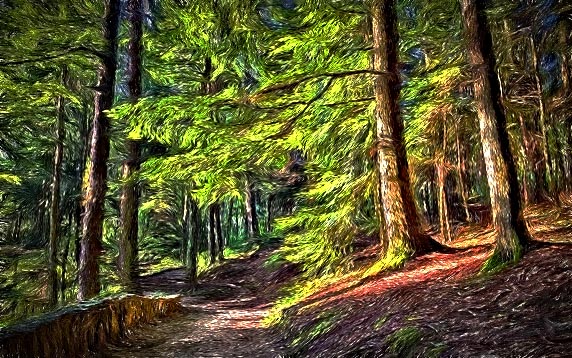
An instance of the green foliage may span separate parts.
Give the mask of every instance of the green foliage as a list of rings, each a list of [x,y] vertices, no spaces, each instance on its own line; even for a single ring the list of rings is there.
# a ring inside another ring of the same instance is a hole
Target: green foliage
[[[411,326],[407,326],[399,329],[388,336],[385,341],[388,345],[389,352],[395,356],[407,358],[414,357],[415,351],[417,346],[421,340],[422,336],[420,331],[418,328]]]

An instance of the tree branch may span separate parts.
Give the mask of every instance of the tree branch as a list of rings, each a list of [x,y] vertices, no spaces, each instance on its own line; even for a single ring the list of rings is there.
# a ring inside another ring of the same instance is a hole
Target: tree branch
[[[306,106],[297,114],[286,122],[279,132],[273,135],[267,137],[264,139],[276,139],[280,138],[289,133],[292,129],[297,120],[309,109],[312,104],[318,100],[323,97],[323,96],[331,86],[335,78],[331,77],[326,84],[311,100],[307,102]]]
[[[357,70],[341,72],[324,73],[318,74],[308,75],[300,78],[289,83],[272,86],[262,90],[255,95],[255,96],[267,94],[273,92],[279,91],[290,90],[307,81],[323,77],[329,77],[333,79],[357,75],[364,74],[381,75],[392,76],[393,74],[388,72],[382,71],[377,71],[369,69],[365,69],[363,70]]]
[[[58,54],[50,55],[31,59],[27,59],[15,61],[0,61],[0,67],[3,67],[19,65],[30,63],[41,62],[47,61],[63,57],[76,52],[82,52],[93,55],[101,59],[105,59],[106,55],[102,52],[82,46],[74,47],[63,52]]]

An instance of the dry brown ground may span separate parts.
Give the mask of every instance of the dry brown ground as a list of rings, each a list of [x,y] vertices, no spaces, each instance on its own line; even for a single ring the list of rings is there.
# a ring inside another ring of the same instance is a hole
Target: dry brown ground
[[[122,347],[111,347],[104,355],[114,357],[315,357],[427,357],[572,357],[572,246],[556,244],[572,242],[572,212],[545,205],[528,209],[527,216],[534,238],[555,244],[531,251],[518,264],[490,277],[477,277],[480,267],[491,251],[492,236],[489,229],[476,226],[463,229],[452,246],[466,249],[454,254],[435,253],[414,259],[399,271],[381,274],[359,284],[350,280],[337,282],[288,310],[286,322],[279,333],[264,328],[261,324],[280,288],[292,274],[287,268],[275,274],[262,267],[271,250],[266,249],[247,259],[228,262],[203,279],[198,292],[182,299],[188,311],[185,315],[136,331]],[[143,279],[141,283],[144,290],[174,292],[185,289],[183,272],[178,269]],[[367,252],[359,262],[368,262]],[[376,252],[374,247],[365,251]]]

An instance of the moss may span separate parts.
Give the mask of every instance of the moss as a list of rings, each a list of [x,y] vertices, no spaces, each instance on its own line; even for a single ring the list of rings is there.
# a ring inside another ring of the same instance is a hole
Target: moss
[[[309,328],[302,331],[292,342],[292,346],[297,346],[306,344],[314,340],[320,336],[330,331],[335,325],[339,318],[339,315],[327,313],[322,315],[316,319],[316,323]]]
[[[508,253],[496,249],[491,256],[486,260],[481,269],[481,273],[486,274],[494,274],[504,269],[509,266],[518,262],[521,258],[523,254],[522,246],[518,245]]]
[[[395,355],[399,357],[413,357],[416,348],[421,339],[421,333],[419,329],[415,327],[404,327],[394,332],[386,338],[386,342],[388,345],[388,349],[390,353]]]

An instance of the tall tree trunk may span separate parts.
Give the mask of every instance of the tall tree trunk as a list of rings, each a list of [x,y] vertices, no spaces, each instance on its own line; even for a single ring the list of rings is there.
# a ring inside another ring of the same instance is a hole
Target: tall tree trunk
[[[217,205],[213,204],[209,206],[209,232],[208,239],[209,249],[210,261],[210,265],[214,265],[216,261],[217,254],[216,231],[215,212],[216,214],[216,206]]]
[[[529,136],[524,119],[523,114],[519,115],[519,120],[521,131],[521,135],[523,139],[522,144],[523,160],[524,166],[523,184],[524,202],[526,206],[531,202],[536,202],[537,198],[532,198],[530,190],[530,186],[527,175],[529,173],[533,173],[534,169],[532,163],[532,158],[531,154],[533,149],[530,143]]]
[[[140,165],[140,147],[137,141],[127,139],[125,144],[127,151],[127,159],[123,162],[122,177],[124,181],[120,204],[121,226],[121,234],[119,246],[119,271],[124,284],[130,287],[134,278],[138,276],[138,263],[137,259],[138,251],[138,232],[139,186],[136,179],[136,175]],[[129,19],[128,70],[128,84],[130,100],[135,103],[141,95],[142,89],[141,80],[143,43],[142,45],[143,27],[143,13],[142,0],[129,0],[127,6]]]
[[[443,141],[437,164],[438,190],[439,221],[440,225],[441,234],[444,241],[449,242],[451,241],[451,232],[449,220],[449,214],[446,191],[445,189],[447,176],[446,161],[447,132],[447,130],[445,118],[443,118]]]
[[[215,203],[215,211],[214,215],[215,221],[215,230],[217,243],[217,252],[218,260],[222,262],[224,259],[224,239],[222,231],[221,214],[221,206],[218,202],[216,205]]]
[[[251,239],[259,237],[259,229],[257,213],[257,206],[255,194],[255,189],[253,180],[248,176],[246,181],[245,200],[246,222],[248,237]]]
[[[75,231],[74,254],[76,264],[79,268],[80,260],[82,224],[82,219],[85,208],[82,195],[83,183],[89,152],[89,145],[90,127],[88,115],[88,105],[84,103],[84,109],[80,124],[81,148],[81,156],[79,160],[76,175],[76,186],[75,193],[77,196],[74,216],[76,225]]]
[[[182,226],[182,230],[181,249],[180,256],[181,260],[185,265],[189,265],[189,259],[190,249],[189,245],[191,240],[191,203],[191,199],[186,191],[185,187],[185,193],[183,196],[183,209]]]
[[[88,184],[85,195],[85,213],[83,219],[83,231],[81,245],[79,274],[79,288],[78,297],[80,301],[92,298],[100,292],[101,288],[99,273],[99,258],[103,250],[101,242],[104,216],[104,202],[107,189],[107,163],[110,145],[109,133],[110,121],[105,112],[112,107],[114,95],[115,76],[117,67],[116,55],[117,51],[117,39],[120,15],[120,0],[107,0],[105,4],[105,11],[103,27],[103,35],[105,42],[105,49],[102,54],[103,58],[98,73],[98,77],[90,151],[90,166]]]
[[[267,209],[266,226],[266,230],[267,232],[271,232],[272,230],[272,222],[273,218],[272,211],[273,195],[271,194],[269,194],[267,202]]]
[[[459,130],[457,122],[455,121],[456,148],[457,156],[457,169],[458,179],[459,191],[461,195],[465,218],[468,223],[471,219],[468,208],[468,197],[467,190],[465,182],[464,177],[466,170],[465,162],[464,157],[464,152],[461,148]]]
[[[191,197],[189,197],[189,205],[191,216],[191,228],[190,253],[187,264],[188,270],[188,277],[191,288],[195,289],[197,285],[198,275],[197,259],[199,251],[198,247],[201,233],[200,234],[201,223],[200,214],[200,210],[195,200]]]
[[[411,256],[429,251],[431,247],[427,236],[422,235],[418,216],[411,188],[403,134],[404,126],[400,114],[399,102],[400,90],[400,75],[398,67],[398,42],[397,19],[395,0],[375,0],[372,9],[373,19],[372,23],[373,39],[373,64],[374,70],[380,72],[375,78],[374,89],[376,104],[374,115],[376,127],[376,152],[380,203],[383,210],[384,219],[379,221],[385,223],[385,230],[380,230],[380,238],[383,244],[385,257],[392,260],[396,259],[399,263]]]
[[[517,260],[520,256],[529,238],[528,230],[522,215],[520,193],[515,166],[510,149],[505,117],[500,102],[500,92],[498,80],[494,72],[495,60],[492,50],[492,40],[482,2],[475,0],[460,0],[467,45],[469,63],[473,67],[474,79],[474,93],[479,121],[480,133],[491,201],[493,226],[495,231],[496,241],[495,253],[489,264],[494,265],[499,262],[507,262]]]
[[[66,242],[64,244],[64,250],[62,254],[61,267],[61,280],[60,286],[61,302],[64,303],[66,302],[65,292],[67,288],[67,266],[68,258],[71,242],[71,235],[72,227],[74,223],[74,217],[75,211],[70,211],[68,215],[68,224],[67,233],[68,233]]]
[[[228,210],[227,225],[227,234],[226,236],[227,240],[225,241],[226,245],[230,246],[233,235],[234,230],[233,229],[233,219],[234,211],[233,213],[235,199],[231,197],[229,204]]]
[[[543,182],[548,184],[547,190],[550,195],[554,194],[554,181],[550,155],[548,144],[546,121],[546,106],[543,94],[542,82],[540,76],[540,71],[538,57],[538,51],[533,38],[532,33],[530,36],[530,45],[531,49],[533,70],[535,78],[536,88],[538,98],[539,112],[539,120],[538,124],[541,132],[541,147],[543,159],[542,165],[544,165],[543,176],[544,174]]]
[[[61,232],[60,195],[62,168],[65,133],[65,101],[63,96],[59,96],[57,100],[56,142],[54,155],[50,208],[50,226],[49,249],[48,280],[48,304],[53,307],[57,304],[58,300],[57,250]],[[67,81],[68,71],[66,66],[62,66],[62,81],[64,85]]]

